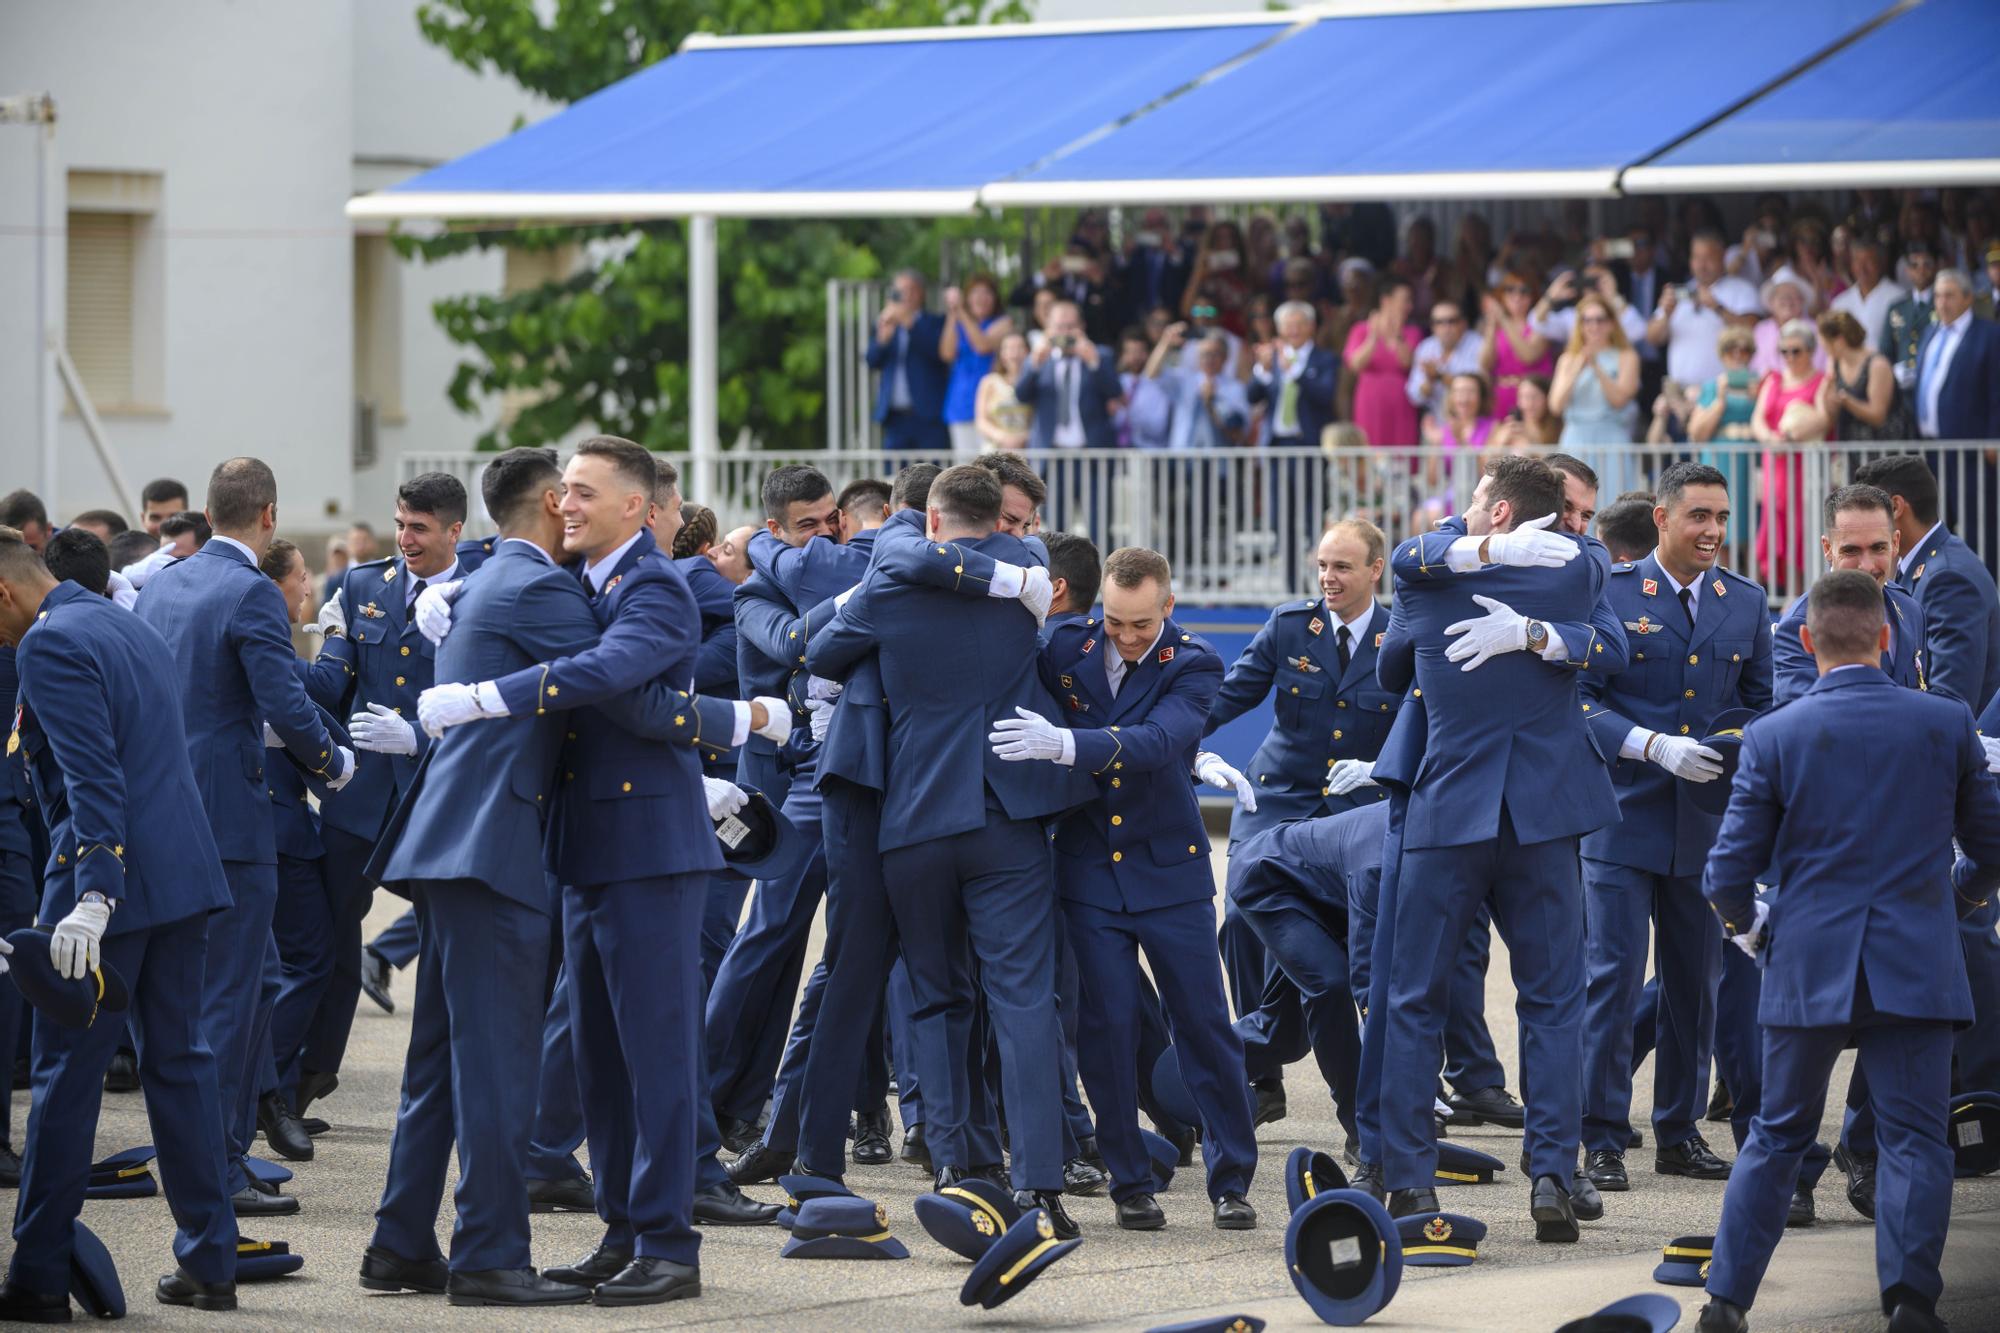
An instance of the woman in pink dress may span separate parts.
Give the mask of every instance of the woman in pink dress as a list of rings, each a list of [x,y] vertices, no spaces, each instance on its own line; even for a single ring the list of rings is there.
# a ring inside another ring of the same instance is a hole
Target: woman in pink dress
[[[1421,334],[1408,322],[1412,308],[1411,283],[1397,275],[1384,280],[1373,314],[1350,329],[1345,347],[1345,365],[1355,381],[1354,418],[1371,446],[1415,446],[1418,442],[1417,409],[1410,403],[1405,386]]]
[[[1483,303],[1481,367],[1494,387],[1494,414],[1503,419],[1514,412],[1520,383],[1529,376],[1552,377],[1554,366],[1554,350],[1550,342],[1534,329],[1529,316],[1537,298],[1532,281],[1523,274],[1511,272],[1504,277],[1496,293],[1487,295]]]
[[[1766,377],[1760,387],[1751,423],[1754,438],[1767,447],[1826,441],[1831,418],[1826,399],[1828,377],[1824,371],[1814,371],[1812,361],[1818,344],[1814,326],[1805,319],[1792,319],[1779,329],[1778,349],[1784,365]],[[1766,586],[1791,588],[1786,571],[1802,574],[1805,505],[1803,460],[1791,454],[1767,452],[1762,455],[1763,478],[1759,490],[1761,517],[1756,540],[1756,560]]]

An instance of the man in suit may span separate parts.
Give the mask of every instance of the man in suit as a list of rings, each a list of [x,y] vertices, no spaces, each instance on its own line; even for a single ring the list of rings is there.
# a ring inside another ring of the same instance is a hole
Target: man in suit
[[[1035,616],[1018,607],[902,583],[872,572],[805,653],[812,674],[838,680],[870,652],[878,653],[890,723],[880,841],[883,871],[920,1023],[941,1014],[954,1023],[969,1022],[974,984],[963,960],[974,955],[999,1050],[1012,1145],[1012,1182],[1023,1205],[1046,1208],[1059,1234],[1077,1234],[1062,1204],[1063,1162],[1057,1059],[1061,1033],[1055,1006],[1056,916],[1043,821],[1088,797],[1072,770],[1055,779],[1004,762],[987,753],[985,736],[992,724],[1024,707],[1045,716],[1054,708],[1034,673]],[[1001,482],[986,469],[964,465],[939,474],[926,500],[929,549],[969,547],[1019,566],[1038,562],[1020,540],[994,533],[1001,509]],[[971,1102],[968,1071],[953,1063],[924,1077],[926,1116],[933,1144],[959,1134]]]
[[[332,740],[294,667],[296,659],[282,593],[257,567],[276,530],[276,481],[269,467],[255,458],[235,458],[218,465],[210,478],[205,510],[214,535],[196,553],[153,574],[141,595],[135,612],[158,632],[172,650],[163,663],[179,686],[197,781],[231,892],[232,906],[208,919],[209,962],[204,981],[203,1030],[216,1057],[236,1209],[245,1216],[297,1212],[298,1200],[259,1189],[241,1165],[253,1137],[260,1072],[269,1052],[268,1026],[276,989],[263,983],[277,893],[275,840],[263,774],[266,743],[280,742],[333,793],[346,787],[357,771],[355,756]]]
[[[1112,417],[1123,391],[1111,350],[1086,338],[1079,309],[1073,301],[1059,300],[1051,310],[1046,339],[1025,366],[1014,388],[1019,401],[1033,408],[1030,448],[1110,448],[1116,443]]]
[[[1258,347],[1248,394],[1252,404],[1268,402],[1263,443],[1285,447],[1318,446],[1323,428],[1334,419],[1340,365],[1334,353],[1314,344],[1316,313],[1310,302],[1288,300],[1274,311],[1277,341]]]
[[[1923,439],[1973,441],[2000,439],[2000,325],[1977,318],[1972,312],[1973,290],[1969,277],[1956,268],[1940,271],[1933,285],[1936,319],[1918,349],[1914,394],[1919,432]],[[1982,549],[1990,552],[2000,541],[2000,471],[1978,454],[1941,457],[1936,467],[1954,483],[1948,487],[1960,524]],[[1976,531],[1969,522],[1975,511],[1981,519]]]
[[[1649,933],[1654,942],[1659,993],[1653,1117],[1657,1173],[1723,1180],[1730,1170],[1699,1135],[1716,1019],[1713,996],[1721,958],[1700,898],[1698,878],[1719,821],[1694,805],[1688,787],[1718,778],[1722,759],[1700,743],[1716,714],[1728,709],[1763,710],[1773,698],[1768,604],[1761,587],[1715,565],[1726,537],[1731,501],[1724,474],[1703,464],[1677,463],[1662,472],[1656,490],[1657,548],[1643,559],[1614,566],[1607,590],[1631,641],[1631,664],[1616,676],[1591,675],[1582,686],[1588,721],[1618,791],[1620,822],[1586,833],[1581,842],[1586,899],[1587,972],[1583,1143],[1587,1173],[1600,1191],[1629,1189],[1624,1158],[1630,1131],[1632,1014],[1644,982]],[[1754,1015],[1744,1011],[1727,1021],[1754,1027]]]
[[[1792,1187],[1820,1123],[1830,1072],[1844,1048],[1855,1045],[1881,1122],[1881,1195],[1895,1202],[1877,1215],[1876,1266],[1883,1308],[1894,1330],[1943,1329],[1934,1309],[1943,1286],[1939,1268],[1951,1208],[1952,1149],[1946,1138],[1952,1030],[1973,1012],[1954,919],[1976,905],[1953,888],[1953,838],[1977,864],[2000,864],[2000,798],[1965,704],[1896,687],[1878,666],[1889,637],[1880,589],[1860,571],[1836,571],[1823,577],[1810,593],[1806,637],[1821,676],[1813,689],[1747,728],[1730,801],[1702,886],[1733,945],[1763,962],[1764,1099],[1725,1194],[1699,1327],[1707,1333],[1742,1330],[1779,1237]],[[1896,744],[1866,744],[1873,817],[1854,818],[1855,766],[1827,761],[1830,753],[1863,737],[1896,737]],[[1768,902],[1755,894],[1768,866],[1782,886]]]
[[[1484,505],[1468,515],[1469,536],[1440,531],[1400,544],[1393,559],[1429,720],[1424,755],[1404,820],[1398,908],[1388,955],[1390,980],[1381,1099],[1385,1182],[1396,1215],[1434,1210],[1435,1149],[1429,1118],[1452,954],[1439,941],[1462,939],[1480,902],[1488,902],[1511,952],[1521,1018],[1527,1137],[1533,1183],[1529,1208],[1541,1241],[1574,1241],[1578,1234],[1570,1187],[1579,1139],[1583,977],[1573,964],[1583,947],[1576,839],[1617,819],[1617,801],[1589,733],[1574,671],[1541,660],[1553,620],[1581,621],[1591,616],[1609,572],[1601,548],[1546,529],[1562,511],[1562,478],[1540,459],[1502,458],[1485,477]],[[1480,673],[1465,672],[1447,629],[1462,629],[1468,643],[1493,638],[1528,650],[1469,654]],[[1493,698],[1510,700],[1506,718],[1493,717]]]
[[[1190,776],[1197,764],[1199,740],[1224,671],[1212,648],[1173,622],[1170,567],[1156,551],[1123,547],[1105,561],[1103,625],[1067,626],[1051,635],[1039,654],[1042,682],[1062,702],[1059,726],[1032,710],[999,720],[990,739],[1003,761],[1046,760],[1091,778],[1097,798],[1061,819],[1055,837],[1057,884],[1081,982],[1078,1064],[1098,1118],[1098,1132],[1121,1228],[1154,1231],[1166,1222],[1156,1201],[1149,1155],[1138,1131],[1133,1051],[1138,1044],[1139,949],[1143,948],[1158,985],[1182,1071],[1206,1131],[1204,1157],[1215,1226],[1232,1230],[1254,1229],[1257,1215],[1247,1200],[1256,1152],[1240,1042],[1231,1027],[1219,966],[1207,943],[1214,919],[1207,840]]]
[[[1151,208],[1145,211],[1139,228],[1127,239],[1124,255],[1115,268],[1115,292],[1121,325],[1140,324],[1156,307],[1179,311],[1188,278],[1192,247],[1184,237],[1177,237],[1165,209]],[[1202,224],[1196,223],[1194,240],[1198,241]]]
[[[467,572],[455,551],[468,506],[463,484],[447,474],[429,472],[399,485],[395,508],[397,556],[349,566],[319,620],[326,630],[322,651],[309,667],[308,682],[316,702],[349,721],[359,763],[355,780],[323,803],[321,814],[327,888],[332,900],[334,971],[306,1034],[294,1104],[299,1115],[337,1082],[362,985],[364,963],[360,930],[376,888],[363,872],[390,814],[407,792],[428,742],[415,724],[417,697],[433,683],[435,646],[417,630],[411,610],[426,587],[451,583]]]
[[[176,680],[159,669],[171,650],[150,625],[73,584],[56,584],[18,530],[0,528],[0,641],[18,651],[19,694],[6,751],[27,764],[55,846],[38,915],[55,926],[47,944],[58,972],[74,980],[106,965],[123,977],[131,997],[129,1010],[74,1029],[36,1015],[33,1098],[7,1280],[0,1288],[0,1320],[67,1322],[74,1229],[84,1200],[105,1072],[130,1019],[149,1116],[167,1132],[158,1138],[161,1174],[176,1224],[175,1270],[158,1280],[159,1302],[216,1311],[235,1309],[236,1222],[225,1178],[224,1116],[201,1012],[210,915],[230,908],[231,896],[196,786]]]
[[[865,355],[868,367],[881,372],[873,416],[882,429],[884,449],[950,450],[950,440],[941,414],[949,370],[939,354],[943,317],[924,308],[926,285],[923,276],[913,270],[903,270],[893,278],[890,299],[880,314]]]

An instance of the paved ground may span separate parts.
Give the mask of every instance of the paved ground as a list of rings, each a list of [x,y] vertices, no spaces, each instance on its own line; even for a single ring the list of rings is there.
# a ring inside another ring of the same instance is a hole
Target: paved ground
[[[245,1290],[235,1318],[169,1311],[151,1302],[149,1283],[171,1264],[165,1200],[89,1203],[85,1216],[118,1260],[135,1322],[153,1326],[370,1330],[583,1327],[626,1330],[691,1325],[747,1329],[1136,1328],[1228,1310],[1254,1313],[1282,1330],[1321,1326],[1292,1289],[1283,1264],[1283,1158],[1296,1143],[1336,1147],[1339,1133],[1311,1064],[1293,1067],[1290,1116],[1259,1130],[1263,1164],[1252,1196],[1264,1224],[1253,1233],[1216,1233],[1197,1179],[1182,1177],[1163,1199],[1168,1229],[1145,1237],[1116,1230],[1108,1199],[1073,1201],[1086,1243],[997,1312],[966,1309],[956,1298],[968,1265],[928,1241],[909,1207],[926,1182],[909,1166],[852,1169],[851,1187],[884,1203],[913,1257],[898,1263],[777,1261],[782,1234],[773,1229],[712,1231],[703,1244],[704,1297],[697,1301],[624,1313],[583,1308],[528,1316],[450,1309],[440,1298],[368,1295],[353,1280],[385,1169],[409,1014],[385,1015],[364,1003],[342,1088],[321,1107],[335,1125],[294,1182],[303,1213],[249,1234],[285,1239],[309,1259],[303,1274]],[[1607,1215],[1574,1246],[1537,1246],[1525,1214],[1525,1186],[1512,1168],[1494,1185],[1442,1191],[1447,1208],[1481,1217],[1492,1230],[1470,1269],[1408,1270],[1399,1295],[1369,1326],[1410,1330],[1548,1330],[1630,1293],[1660,1290],[1680,1300],[1691,1329],[1702,1295],[1649,1281],[1659,1246],[1673,1235],[1713,1231],[1722,1187],[1651,1175],[1649,1148],[1633,1154],[1635,1191],[1609,1197]],[[1846,1204],[1835,1172],[1820,1193],[1820,1225],[1787,1235],[1753,1318],[1758,1331],[1879,1329],[1871,1227]],[[2000,1176],[1957,1184],[1943,1313],[1962,1331],[2000,1327]],[[598,1237],[594,1217],[557,1214],[534,1220],[536,1262],[553,1265],[582,1255]],[[108,1097],[97,1141],[102,1154],[151,1139],[139,1097]],[[1514,1028],[1504,950],[1496,948],[1488,1014],[1511,1077]],[[1477,1128],[1462,1139],[1511,1163],[1519,1156],[1518,1134]],[[382,894],[371,931],[391,919],[394,900]],[[1728,1156],[1727,1127],[1712,1126],[1711,1143]],[[406,1006],[412,978],[403,976],[396,991]],[[13,1107],[17,1128],[25,1119],[25,1096]]]

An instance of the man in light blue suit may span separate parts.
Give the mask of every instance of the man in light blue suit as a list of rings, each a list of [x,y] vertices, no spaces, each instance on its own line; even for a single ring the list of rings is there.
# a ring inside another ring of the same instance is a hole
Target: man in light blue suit
[[[243,1216],[297,1212],[297,1199],[262,1191],[241,1166],[253,1138],[261,1069],[269,1054],[268,1024],[276,990],[264,987],[263,966],[277,900],[277,856],[264,773],[266,744],[280,744],[337,793],[357,772],[355,756],[330,737],[298,674],[283,595],[257,566],[276,528],[276,481],[269,467],[255,458],[235,458],[218,465],[210,478],[205,509],[214,536],[191,556],[158,570],[147,582],[135,611],[166,639],[170,652],[164,663],[179,686],[197,780],[234,904],[210,919],[203,1027],[215,1055],[231,1164],[237,1175],[234,1205]]]
[[[1435,1143],[1429,1132],[1439,1041],[1455,946],[1486,901],[1512,953],[1521,1021],[1533,1216],[1539,1240],[1572,1241],[1579,1236],[1570,1188],[1580,1129],[1582,911],[1576,847],[1580,835],[1617,821],[1616,799],[1589,732],[1576,669],[1544,661],[1553,621],[1587,621],[1598,601],[1610,568],[1600,546],[1545,529],[1562,513],[1563,479],[1539,459],[1500,459],[1482,480],[1481,502],[1468,517],[1469,536],[1440,531],[1400,543],[1391,559],[1415,652],[1416,681],[1428,711],[1428,733],[1403,825],[1398,909],[1388,953],[1390,984],[1381,1104],[1385,1183],[1397,1215],[1434,1210]],[[1593,638],[1584,653],[1620,656],[1624,643]],[[1490,701],[1507,697],[1509,716],[1497,726]]]
[[[1898,688],[1879,668],[1889,635],[1881,591],[1863,572],[1836,571],[1823,577],[1809,595],[1807,639],[1822,675],[1809,692],[1748,726],[1727,811],[1702,886],[1731,943],[1763,964],[1764,1097],[1725,1194],[1699,1327],[1707,1333],[1743,1329],[1781,1232],[1800,1165],[1818,1130],[1833,1064],[1847,1046],[1856,1045],[1880,1125],[1876,1265],[1884,1312],[1895,1330],[1943,1329],[1934,1310],[1943,1285],[1939,1269],[1951,1207],[1953,1157],[1947,1134],[1952,1029],[1973,1014],[1955,919],[1977,905],[1953,884],[1953,838],[1975,864],[2000,865],[2000,799],[1968,708],[1959,701]],[[1768,866],[1781,887],[1766,901],[1755,892]],[[1870,792],[1866,817],[1857,817],[1857,781]],[[1865,764],[1838,762],[1843,746]]]

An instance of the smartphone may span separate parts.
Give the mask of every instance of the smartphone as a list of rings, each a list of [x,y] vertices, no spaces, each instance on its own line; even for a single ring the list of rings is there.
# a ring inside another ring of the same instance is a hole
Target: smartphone
[[[1608,259],[1631,260],[1635,255],[1635,244],[1628,238],[1613,238],[1605,240],[1602,244],[1602,253]]]

